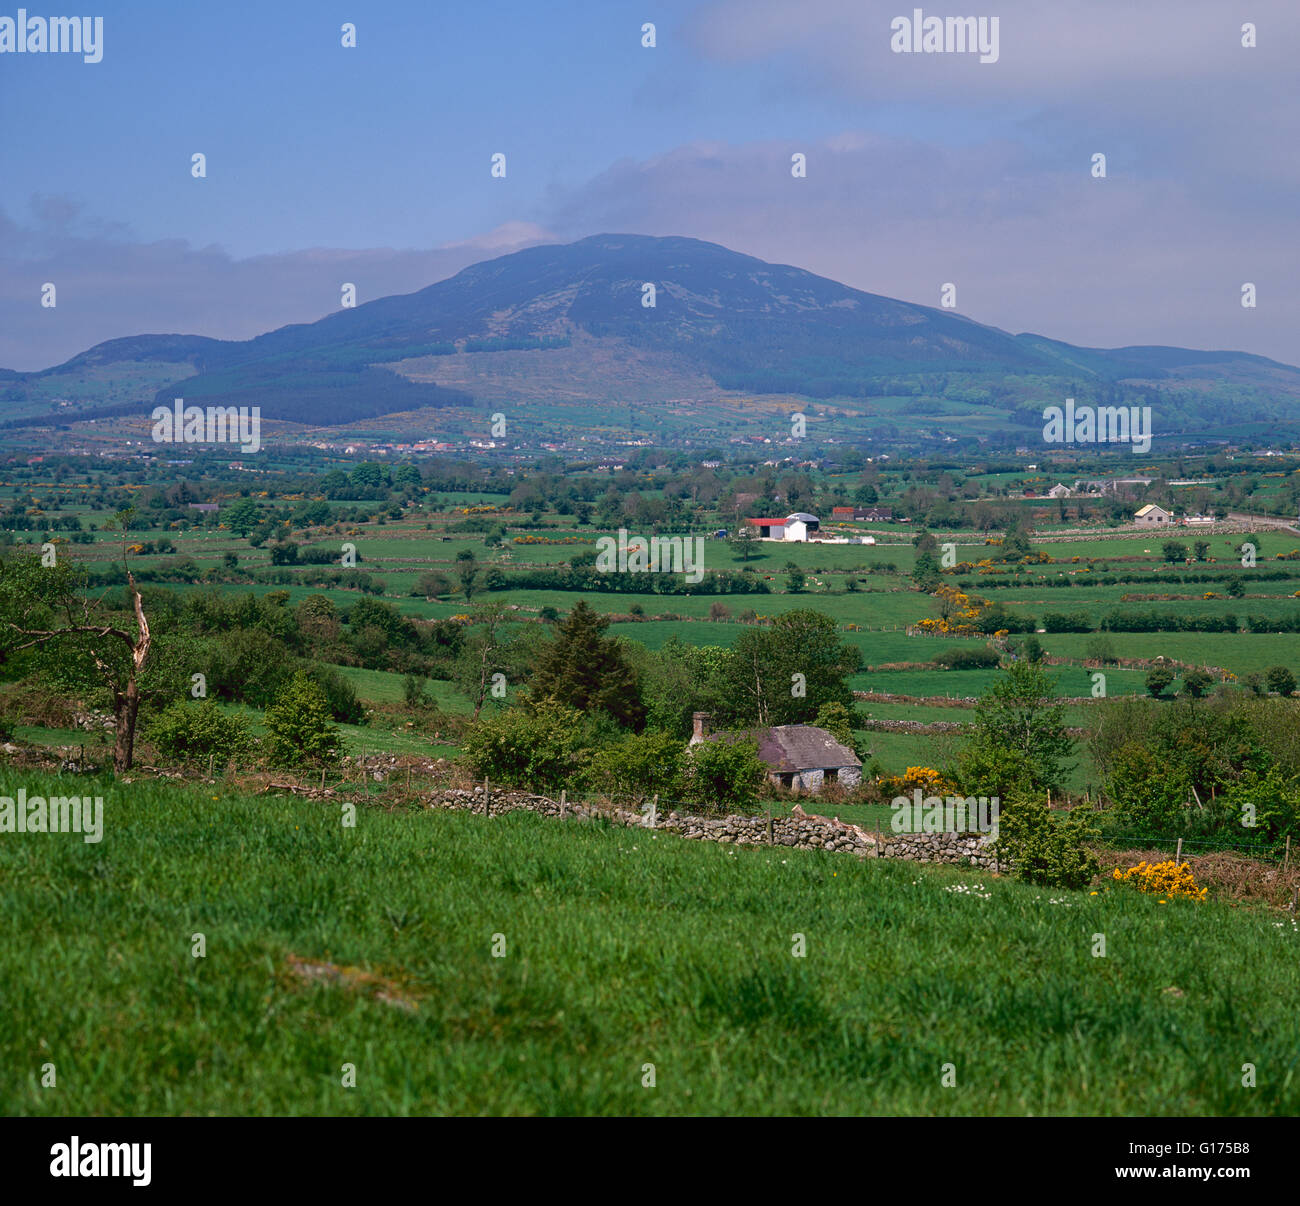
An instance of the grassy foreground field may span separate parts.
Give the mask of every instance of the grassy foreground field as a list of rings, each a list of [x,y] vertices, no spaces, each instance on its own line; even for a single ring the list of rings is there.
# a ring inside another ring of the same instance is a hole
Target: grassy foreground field
[[[63,779],[56,793],[96,790],[106,799],[103,843],[87,845],[79,835],[0,835],[0,918],[0,976],[10,1022],[1,1039],[4,1114],[815,1113],[989,1114],[1293,1114],[1300,1112],[1299,932],[1273,914],[1146,898],[1127,891],[1049,892],[970,872],[783,849],[748,851],[582,822],[361,809],[355,828],[343,828],[338,804],[225,796],[217,789]],[[3,773],[0,792],[55,792],[55,781]],[[335,979],[295,967],[293,958],[341,969]],[[1242,1088],[1242,1064],[1255,1064],[1258,1088]],[[42,1064],[56,1065],[57,1087],[41,1088]],[[195,933],[206,936],[206,958],[191,956]],[[355,1089],[340,1085],[346,1063],[355,1064]],[[945,1063],[955,1065],[956,1087],[941,1086]],[[1094,934],[1105,934],[1106,957],[1093,957]],[[655,1065],[656,1088],[642,1087],[646,1063]],[[791,956],[801,933],[807,956]]]

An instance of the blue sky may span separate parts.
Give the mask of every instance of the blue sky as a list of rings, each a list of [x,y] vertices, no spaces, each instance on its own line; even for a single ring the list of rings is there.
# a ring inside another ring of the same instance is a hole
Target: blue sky
[[[915,7],[861,0],[602,0],[544,3],[380,3],[103,4],[104,56],[94,65],[68,55],[0,54],[0,366],[44,368],[104,338],[165,329],[237,338],[329,312],[343,280],[356,282],[361,300],[418,288],[486,256],[524,245],[616,230],[701,237],[885,294],[936,305],[941,282],[958,283],[958,309],[978,320],[1082,343],[1233,347],[1299,361],[1300,278],[1295,219],[1300,181],[1300,101],[1293,77],[1300,50],[1300,7],[1291,0],[1146,0],[1136,16],[1127,0],[1006,0],[988,7],[924,8],[926,15],[998,14],[1001,58],[891,53],[890,19]],[[1236,299],[1243,281],[1258,284],[1260,308],[1243,312]],[[808,179],[789,178],[792,152],[808,154]],[[60,288],[56,311],[37,304],[45,280]],[[1239,45],[1243,20],[1259,24],[1259,47]],[[1108,179],[1089,176],[1092,152],[1108,154]],[[507,154],[507,179],[489,176],[494,151]],[[207,179],[190,177],[192,152],[207,155]],[[342,22],[357,23],[357,48],[340,46]],[[656,23],[658,46],[641,47],[644,21]],[[59,0],[32,13],[77,13]]]

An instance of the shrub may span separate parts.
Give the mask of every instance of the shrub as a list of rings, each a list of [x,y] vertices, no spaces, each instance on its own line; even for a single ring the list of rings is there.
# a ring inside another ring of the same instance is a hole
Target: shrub
[[[1197,888],[1194,876],[1187,862],[1178,864],[1172,859],[1157,863],[1140,862],[1124,871],[1116,868],[1111,875],[1115,881],[1127,884],[1142,892],[1167,897],[1184,897],[1200,902],[1206,898],[1207,888]]]
[[[1285,666],[1278,665],[1269,668],[1265,674],[1265,681],[1269,690],[1283,696],[1290,696],[1296,691],[1296,679],[1293,673]]]
[[[589,781],[592,786],[613,796],[627,797],[637,804],[658,794],[666,803],[676,799],[682,791],[681,773],[685,750],[680,738],[669,732],[658,731],[629,735],[599,751],[593,759],[589,771]]]
[[[1045,887],[1080,889],[1088,885],[1099,870],[1096,859],[1085,849],[1084,842],[1096,833],[1088,824],[1085,812],[1075,812],[1056,817],[1038,798],[1024,796],[1001,808],[999,817],[997,851],[1012,863],[1016,876],[1026,882]]]
[[[410,593],[414,597],[423,597],[429,600],[435,597],[451,593],[452,587],[446,574],[436,571],[426,571],[419,576]]]
[[[1160,698],[1164,692],[1173,682],[1175,677],[1173,671],[1164,666],[1156,666],[1149,671],[1144,680],[1146,689],[1152,698]]]
[[[864,782],[870,777],[874,779],[871,789],[874,795],[883,802],[902,796],[909,796],[919,790],[923,796],[945,796],[957,793],[957,788],[950,778],[946,777],[937,770],[927,767],[908,767],[902,776],[886,774],[877,760],[872,759],[871,767],[864,765],[863,772]]]
[[[337,722],[356,725],[364,724],[366,720],[365,712],[351,681],[330,665],[318,663],[307,668],[308,676],[323,690],[331,717]]]
[[[1046,633],[1075,633],[1088,632],[1093,630],[1092,620],[1087,613],[1046,613],[1043,617],[1043,625]]]
[[[265,724],[268,731],[268,749],[273,760],[281,765],[294,766],[309,762],[336,761],[340,753],[341,735],[331,722],[328,699],[323,688],[304,671],[298,671],[276,697],[275,701],[265,714]]]
[[[1191,785],[1183,769],[1153,755],[1146,741],[1133,741],[1122,746],[1114,756],[1112,768],[1105,782],[1106,791],[1115,804],[1113,820],[1120,830],[1139,837],[1157,836],[1180,831],[1185,821],[1186,803],[1191,795]]]
[[[991,649],[981,647],[979,648],[954,648],[943,651],[934,658],[932,664],[937,666],[955,670],[996,668],[1000,663],[999,653]]]
[[[512,708],[481,720],[468,734],[462,746],[467,762],[475,775],[513,786],[542,791],[559,789],[575,779],[582,751],[582,716],[577,710],[551,699],[543,699],[529,709]]]
[[[715,807],[724,811],[751,812],[757,802],[759,791],[767,779],[768,768],[759,758],[756,742],[751,739],[723,739],[705,740],[693,747],[685,760],[683,794],[686,801],[707,811]]]
[[[1020,655],[1032,664],[1039,664],[1045,655],[1045,651],[1041,643],[1035,635],[1029,635],[1020,643],[1018,651]]]
[[[146,735],[164,756],[186,762],[199,762],[212,756],[222,763],[250,748],[252,744],[251,732],[247,723],[242,717],[224,712],[213,699],[195,703],[178,700],[159,713],[148,727]]]

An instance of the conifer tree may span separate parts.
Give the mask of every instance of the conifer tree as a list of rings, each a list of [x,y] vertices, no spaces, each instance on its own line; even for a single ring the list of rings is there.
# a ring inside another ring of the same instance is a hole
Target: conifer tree
[[[610,619],[600,615],[581,598],[556,629],[556,640],[543,651],[530,686],[531,698],[535,701],[551,698],[584,712],[604,710],[621,724],[639,731],[644,725],[645,713],[635,672],[625,657],[617,639],[606,635]]]

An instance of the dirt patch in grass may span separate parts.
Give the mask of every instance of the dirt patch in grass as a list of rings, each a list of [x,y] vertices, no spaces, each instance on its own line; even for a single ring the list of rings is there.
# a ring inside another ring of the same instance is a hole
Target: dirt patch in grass
[[[359,993],[381,1002],[412,1013],[417,1011],[418,1003],[414,996],[394,980],[358,968],[338,965],[328,961],[307,959],[290,954],[285,969],[291,983],[328,985]]]

